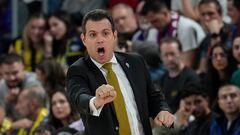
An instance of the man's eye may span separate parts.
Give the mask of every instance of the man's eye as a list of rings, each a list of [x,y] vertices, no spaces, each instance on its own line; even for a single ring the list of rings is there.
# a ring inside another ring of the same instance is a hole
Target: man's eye
[[[93,38],[97,35],[95,33],[91,33],[88,35],[92,38]]]
[[[103,32],[104,37],[105,36],[108,36],[109,34],[109,32]]]

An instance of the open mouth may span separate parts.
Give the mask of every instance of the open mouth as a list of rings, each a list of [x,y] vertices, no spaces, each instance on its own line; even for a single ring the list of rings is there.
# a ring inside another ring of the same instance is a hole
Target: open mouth
[[[103,56],[105,52],[105,49],[103,47],[99,47],[97,50],[98,54],[101,56]]]

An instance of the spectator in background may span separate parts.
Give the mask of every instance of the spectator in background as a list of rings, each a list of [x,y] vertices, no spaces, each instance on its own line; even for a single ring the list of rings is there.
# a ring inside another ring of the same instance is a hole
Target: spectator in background
[[[66,12],[62,11],[57,11],[49,16],[48,21],[48,23],[50,31],[46,33],[45,37],[47,38],[49,43],[51,44],[50,48],[52,57],[58,62],[64,66],[68,67],[69,66],[73,63],[79,58],[85,55],[85,47],[82,42],[80,38],[80,34],[77,32],[76,27],[72,24],[70,16]]]
[[[218,103],[221,109],[224,113],[224,115],[216,118],[212,123],[211,126],[211,130],[210,135],[239,135],[240,133],[240,110],[239,106],[240,98],[240,89],[237,87],[233,85],[225,85],[221,87],[218,92]]]
[[[42,61],[37,65],[36,70],[37,79],[40,81],[44,88],[47,92],[48,95],[51,95],[52,93],[60,88],[65,87],[65,79],[66,77],[64,69],[61,64],[57,63],[54,59],[46,59]]]
[[[120,3],[120,4],[115,5],[111,10],[112,15],[116,29],[118,33],[118,41],[120,46],[125,46],[129,52],[131,50],[130,47],[131,41],[134,34],[139,30],[138,27],[137,20],[135,16],[134,10],[128,5]]]
[[[192,112],[192,114],[195,118],[195,120],[191,122],[184,128],[182,130],[180,133],[180,135],[209,135],[211,128],[210,129],[212,120],[216,117],[216,114],[212,112],[211,111],[209,104],[209,96],[201,90],[195,93],[194,102],[194,106]]]
[[[230,25],[225,23],[223,20],[223,13],[222,8],[218,0],[202,0],[199,2],[199,6],[200,22],[205,30],[207,35],[205,39],[203,41],[199,49],[200,64],[199,65],[198,73],[206,73],[207,71],[207,52],[208,54],[210,48],[217,43],[221,43],[225,45],[227,46],[225,47],[231,48],[232,45],[231,36],[232,33],[231,30],[232,29]]]
[[[46,98],[47,96],[44,89],[41,87],[32,87],[26,89],[22,92],[20,94],[16,105],[16,109],[20,116],[20,119],[14,122],[13,123],[11,129],[12,129],[12,133],[10,134],[27,135],[33,135],[33,133],[37,128],[38,127],[47,123],[48,110],[49,109],[45,108],[46,102]]]
[[[137,10],[138,13],[135,14],[133,9],[128,5],[122,3],[116,4],[118,5],[113,6],[112,10],[112,14],[116,28],[118,32],[118,45],[121,49],[121,47],[125,47],[127,51],[132,51],[132,42],[137,41],[150,41],[155,42],[157,43],[156,39],[156,35],[157,31],[155,28],[151,27],[151,25],[144,16],[140,15],[140,12],[144,3],[143,1],[142,4],[139,5]]]
[[[157,44],[156,36],[158,32],[158,30],[152,26],[150,22],[147,20],[145,16],[141,15],[141,11],[145,3],[145,1],[141,1],[138,5],[136,11],[136,17],[138,24],[139,29],[138,30],[133,36],[132,39],[133,43],[135,41],[141,40],[139,41],[147,41],[156,42]]]
[[[0,97],[1,95],[0,101],[2,101],[6,103],[6,107],[7,115],[8,116],[11,118],[17,118],[17,114],[15,114],[15,110],[14,107],[16,103],[18,97],[21,92],[22,91],[26,88],[34,86],[41,86],[40,82],[38,80],[37,82],[36,76],[34,73],[28,72],[24,70],[24,66],[22,58],[19,55],[15,54],[7,54],[3,56],[2,60],[1,65],[0,64],[2,70],[3,76],[3,81],[0,82]]]
[[[23,58],[24,64],[27,71],[34,71],[35,69],[35,67],[43,58],[48,57],[49,57],[49,52],[47,49],[48,46],[44,39],[44,34],[46,30],[46,21],[43,14],[39,13],[36,13],[30,17],[26,25],[25,26],[22,34],[21,37],[15,39],[9,49],[10,54],[11,53],[15,53],[22,56]]]
[[[155,0],[153,1],[147,1],[144,5],[141,13],[146,16],[148,20],[154,27],[158,29],[158,33],[157,38],[158,43],[165,37],[176,37],[180,40],[183,45],[182,48],[183,52],[181,55],[183,62],[186,66],[193,67],[195,60],[195,53],[196,47],[197,49],[205,36],[205,34],[201,26],[192,20],[183,16],[182,16],[175,12],[173,12],[162,2]]]
[[[186,66],[183,62],[181,58],[182,52],[182,45],[178,39],[174,38],[166,38],[161,41],[160,46],[160,52],[162,61],[164,66],[165,66],[167,71],[163,76],[162,82],[160,83],[160,87],[162,90],[166,98],[166,100],[169,105],[174,113],[175,113],[178,108],[178,107],[180,100],[180,96],[183,91],[184,90],[188,87],[193,84],[197,84],[201,81],[200,80],[196,73],[190,68]]]
[[[61,128],[66,127],[74,128],[75,130],[83,132],[84,130],[84,128],[82,120],[81,120],[79,115],[76,111],[76,109],[73,109],[66,94],[66,92],[64,88],[56,90],[51,96],[50,94],[50,108],[49,123],[51,126],[52,124],[54,128],[57,129]]]
[[[210,99],[210,103],[214,110],[219,112],[220,111],[215,109],[217,109],[217,103],[216,105],[218,89],[223,85],[230,82],[230,78],[232,74],[235,69],[235,67],[232,63],[231,56],[228,49],[225,48],[227,47],[221,44],[217,44],[212,47],[211,47],[208,58],[208,71],[203,79],[203,83],[208,92]]]

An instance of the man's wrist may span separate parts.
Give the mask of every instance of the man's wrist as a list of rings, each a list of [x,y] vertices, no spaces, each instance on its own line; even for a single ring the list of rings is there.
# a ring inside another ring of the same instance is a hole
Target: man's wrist
[[[98,105],[96,101],[96,97],[93,101],[93,103],[96,109],[98,109],[102,106],[100,105]]]

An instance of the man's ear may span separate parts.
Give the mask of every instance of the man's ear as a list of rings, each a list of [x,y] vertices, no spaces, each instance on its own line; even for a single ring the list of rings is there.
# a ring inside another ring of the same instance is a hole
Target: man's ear
[[[81,35],[82,36],[80,36],[82,41],[84,45],[85,46],[86,46],[85,43],[85,39],[86,41],[85,36],[82,32]]]

